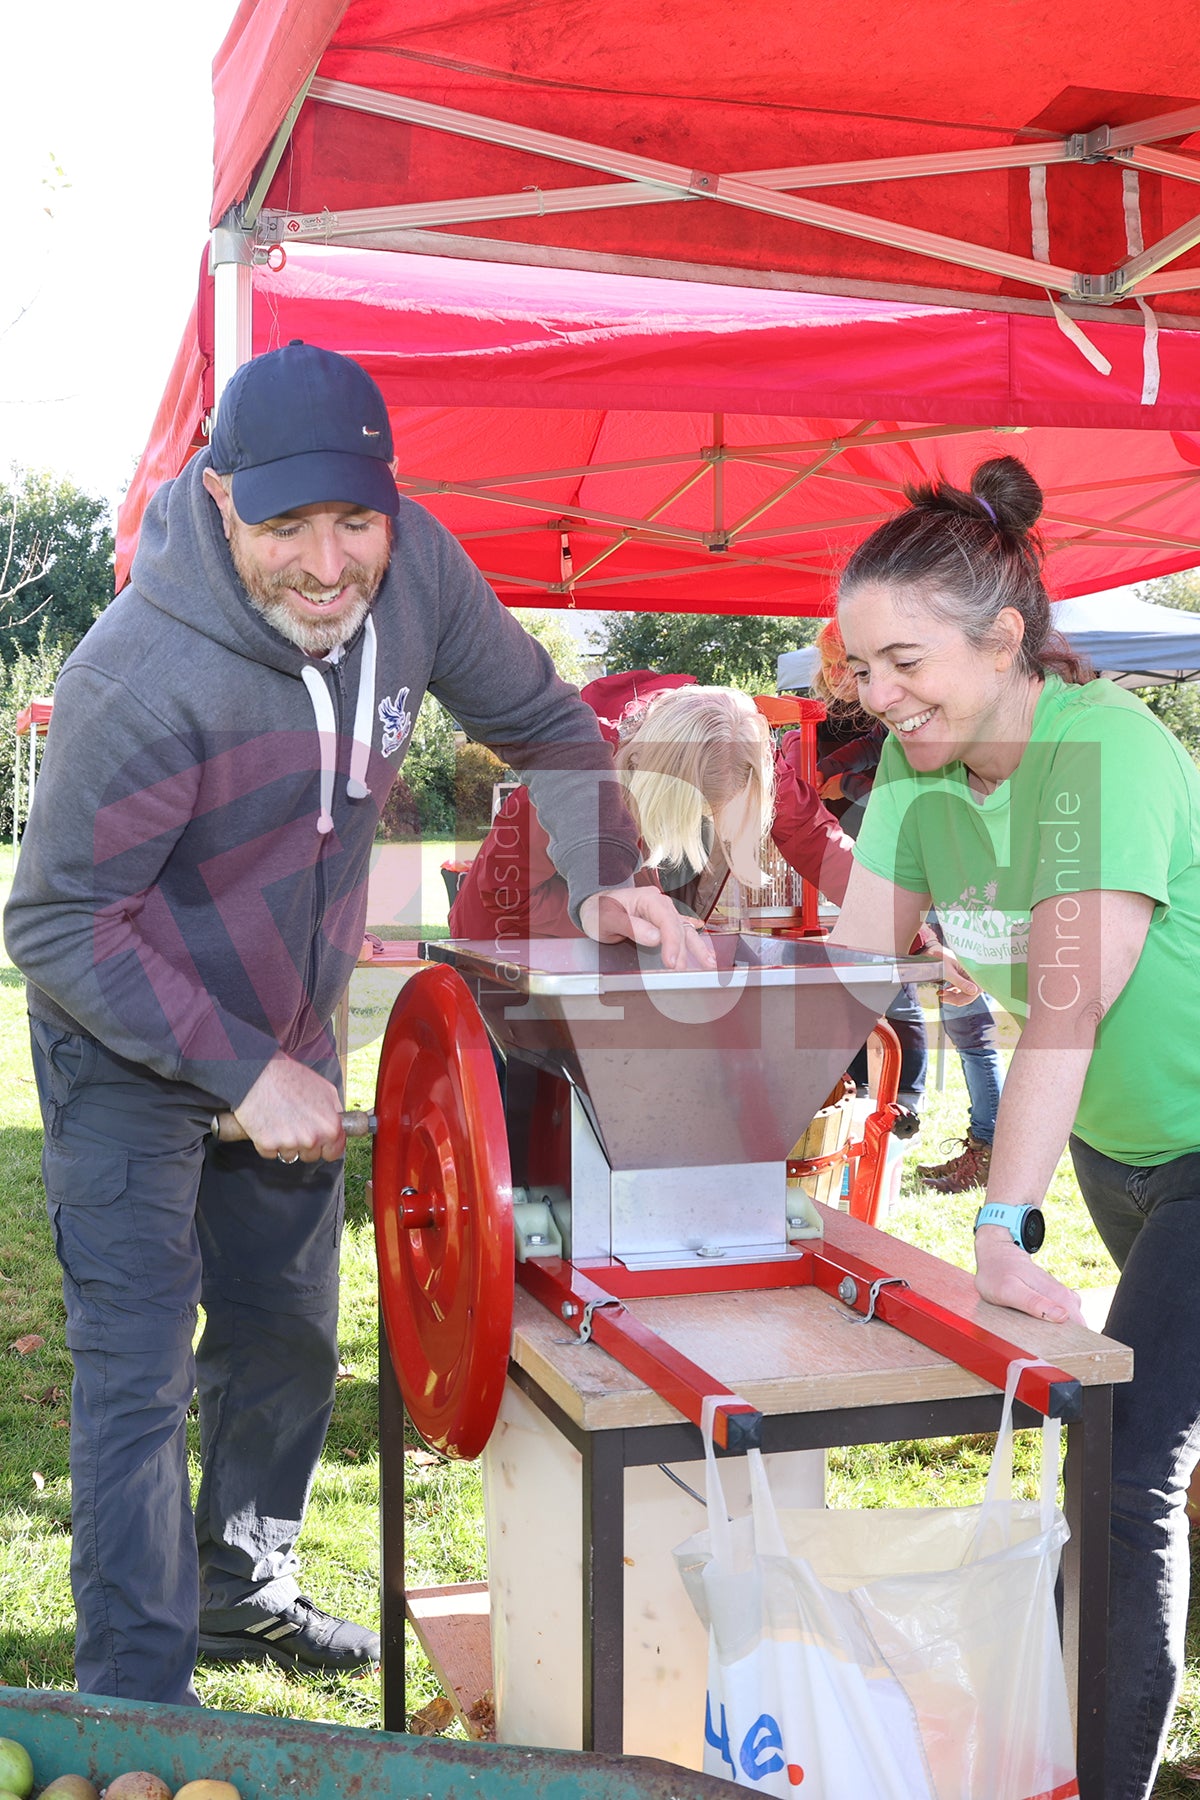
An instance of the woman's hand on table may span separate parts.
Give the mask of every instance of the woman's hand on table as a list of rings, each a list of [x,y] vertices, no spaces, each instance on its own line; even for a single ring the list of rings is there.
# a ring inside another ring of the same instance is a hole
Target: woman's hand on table
[[[1013,1239],[1004,1226],[984,1225],[976,1232],[975,1247],[977,1264],[976,1287],[983,1300],[1053,1322],[1084,1323],[1079,1295],[1040,1267]]]
[[[981,989],[958,960],[950,951],[943,948],[943,974],[939,997],[944,1004],[961,1007],[969,1004],[980,995]]]

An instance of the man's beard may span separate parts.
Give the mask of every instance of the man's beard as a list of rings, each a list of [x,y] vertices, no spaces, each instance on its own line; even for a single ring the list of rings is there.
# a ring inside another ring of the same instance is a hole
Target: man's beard
[[[307,597],[321,597],[328,589],[302,575],[263,572],[244,549],[241,531],[236,524],[229,539],[231,558],[251,605],[278,634],[310,656],[321,656],[352,639],[360,629],[386,573],[389,557],[385,556],[376,564],[346,563],[339,586],[355,585],[359,596],[351,606],[326,622],[296,616],[287,595],[293,589]]]

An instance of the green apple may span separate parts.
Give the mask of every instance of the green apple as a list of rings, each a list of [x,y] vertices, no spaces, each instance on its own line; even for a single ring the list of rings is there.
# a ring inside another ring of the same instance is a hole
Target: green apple
[[[12,1739],[0,1736],[0,1790],[6,1790],[22,1800],[32,1792],[34,1778],[32,1761],[24,1746]]]

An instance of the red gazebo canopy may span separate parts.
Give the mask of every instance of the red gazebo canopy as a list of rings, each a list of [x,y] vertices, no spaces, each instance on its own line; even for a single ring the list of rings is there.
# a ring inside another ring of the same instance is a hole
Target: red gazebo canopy
[[[388,255],[311,250],[293,255],[283,271],[255,270],[255,352],[300,338],[353,354],[379,382],[391,409],[400,489],[423,501],[457,534],[508,604],[601,608],[819,614],[829,609],[834,568],[858,539],[901,501],[901,486],[940,466],[959,478],[986,455],[1012,450],[1027,459],[1048,494],[1046,527],[1054,592],[1075,594],[1199,564],[1200,336],[1181,329],[1159,334],[1162,388],[1154,407],[1142,404],[1142,334],[1117,323],[1089,325],[1090,339],[1113,363],[1102,376],[1048,319],[1024,315]],[[119,525],[118,578],[125,579],[142,509],[155,484],[183,465],[211,403],[212,322],[206,283]]]
[[[640,272],[858,292],[870,285],[1044,307],[1046,290],[1085,302],[1141,294],[1198,317],[1200,42],[1193,0],[1055,0],[910,0],[902,7],[871,0],[759,0],[742,8],[717,0],[557,0],[497,8],[446,0],[244,0],[215,65],[216,131],[214,225],[236,205],[261,236]]]
[[[218,386],[240,357],[298,336],[354,354],[384,386],[396,431],[401,485],[444,518],[510,603],[816,613],[828,607],[832,566],[934,464],[957,476],[1001,446],[1025,455],[1046,490],[1052,580],[1067,595],[1200,564],[1194,497],[1200,458],[1200,45],[1192,0],[1151,0],[1139,10],[1108,0],[918,0],[890,9],[873,0],[771,0],[739,9],[703,0],[569,0],[493,9],[449,0],[243,0],[215,66],[214,302],[207,275],[118,531],[121,580],[148,492],[191,453]]]

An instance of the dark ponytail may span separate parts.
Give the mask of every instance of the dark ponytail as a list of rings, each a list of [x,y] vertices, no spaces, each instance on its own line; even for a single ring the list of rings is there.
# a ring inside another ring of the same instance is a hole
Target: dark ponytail
[[[943,478],[904,490],[911,505],[873,532],[852,555],[839,581],[839,598],[865,585],[877,583],[906,591],[933,615],[957,626],[975,647],[992,646],[997,615],[1006,607],[1017,609],[1026,625],[1016,667],[1032,677],[1054,672],[1071,685],[1092,680],[1095,671],[1053,626],[1051,606],[1042,576],[1043,550],[1036,528],[1044,504],[1041,489],[1021,460],[1004,455],[981,463],[973,473],[969,492],[953,487]]]

